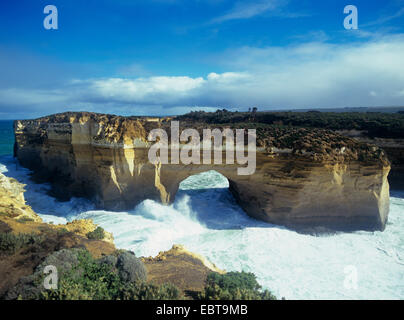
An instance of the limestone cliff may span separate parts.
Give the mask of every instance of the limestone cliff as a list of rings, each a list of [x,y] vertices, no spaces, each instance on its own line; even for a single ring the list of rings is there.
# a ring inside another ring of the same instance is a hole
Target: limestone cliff
[[[24,185],[12,178],[7,177],[0,172],[0,216],[5,216],[12,217],[18,219],[27,219],[32,221],[41,222],[41,218],[37,215],[34,212],[30,206],[26,205],[24,197]]]
[[[151,143],[146,140],[151,129],[161,127],[169,133],[170,119],[150,119],[142,117],[124,117],[83,112],[58,114],[33,120],[15,121],[15,155],[23,165],[33,170],[37,178],[52,182],[56,195],[67,197],[74,195],[92,198],[99,207],[117,210],[131,208],[145,199],[153,199],[168,203],[173,201],[181,181],[191,175],[213,169],[221,173],[229,179],[230,190],[244,210],[251,216],[268,222],[290,226],[308,228],[320,226],[346,230],[364,229],[371,230],[384,230],[389,208],[389,186],[387,181],[390,165],[383,151],[373,145],[362,143],[329,131],[318,129],[263,127],[257,127],[257,165],[255,173],[250,176],[237,175],[237,165],[194,165],[172,164],[155,166],[148,161],[148,153]],[[209,126],[205,123],[181,122],[181,130],[189,127],[199,129]]]
[[[404,190],[404,139],[398,137],[396,138],[388,138],[384,137],[370,136],[368,131],[362,130],[339,130],[335,132],[337,132],[345,136],[350,137],[362,142],[375,145],[381,148],[385,151],[388,158],[391,163],[391,170],[388,177],[391,188],[399,190]]]
[[[389,174],[389,182],[392,188],[403,190],[404,188],[404,139],[373,138],[369,138],[365,136],[360,136],[355,138],[360,141],[373,144],[381,148],[385,151],[387,156],[391,163],[392,168]]]

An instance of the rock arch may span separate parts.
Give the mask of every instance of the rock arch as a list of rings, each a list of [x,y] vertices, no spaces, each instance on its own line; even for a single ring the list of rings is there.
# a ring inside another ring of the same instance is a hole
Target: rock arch
[[[229,180],[230,190],[244,211],[252,217],[272,223],[299,228],[310,228],[320,226],[346,230],[364,229],[369,230],[384,230],[389,208],[389,186],[387,180],[390,167],[386,159],[373,147],[373,154],[363,154],[357,159],[340,153],[337,158],[328,157],[325,153],[322,157],[306,157],[303,152],[284,152],[264,149],[257,151],[255,174],[248,176],[237,176],[237,165],[175,165],[171,164],[153,165],[148,160],[147,130],[162,123],[149,123],[145,120],[87,113],[66,113],[33,120],[16,121],[15,126],[16,145],[15,154],[23,165],[52,178],[52,182],[67,194],[92,197],[99,207],[117,210],[131,208],[145,199],[153,199],[168,203],[173,201],[178,190],[180,182],[191,175],[210,170],[216,170]],[[362,152],[356,142],[349,141],[352,154]],[[304,139],[312,139],[310,135]]]

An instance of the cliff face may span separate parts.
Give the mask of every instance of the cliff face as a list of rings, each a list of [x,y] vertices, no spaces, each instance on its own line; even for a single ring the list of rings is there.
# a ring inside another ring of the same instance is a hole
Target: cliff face
[[[389,207],[389,186],[387,180],[390,166],[383,151],[372,145],[364,144],[328,131],[321,130],[258,128],[257,136],[256,172],[249,176],[236,175],[238,164],[230,165],[176,164],[152,165],[147,158],[150,144],[146,139],[151,129],[159,127],[169,130],[170,120],[150,121],[146,118],[131,118],[82,112],[60,114],[33,120],[15,121],[15,155],[23,165],[33,170],[39,178],[52,182],[56,195],[67,197],[74,195],[92,198],[99,207],[116,210],[131,208],[145,199],[153,199],[168,203],[173,201],[181,181],[191,175],[210,170],[216,170],[228,178],[230,183],[230,190],[244,210],[251,216],[268,222],[290,226],[308,228],[320,226],[346,230],[362,229],[383,230],[387,219]],[[182,123],[181,129],[188,127],[200,129],[205,123]]]
[[[0,172],[0,216],[6,217],[10,217],[18,219],[26,219],[38,222],[41,222],[41,218],[32,210],[30,206],[26,205],[24,197],[24,185],[12,178],[7,177]]]
[[[368,131],[350,130],[338,130],[337,132],[345,136],[353,138],[361,142],[375,145],[381,148],[385,151],[388,158],[391,163],[391,170],[388,177],[389,183],[392,189],[404,190],[404,139],[398,138],[392,138],[370,137]]]
[[[363,142],[370,143],[376,145],[381,148],[385,151],[387,156],[391,163],[391,170],[389,176],[389,182],[392,188],[403,190],[404,188],[404,139],[398,139],[376,138],[371,139],[363,137],[359,137],[358,140]]]

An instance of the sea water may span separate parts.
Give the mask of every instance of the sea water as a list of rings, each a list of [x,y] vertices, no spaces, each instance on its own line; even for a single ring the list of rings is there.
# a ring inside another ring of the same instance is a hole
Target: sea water
[[[50,189],[49,184],[35,184],[29,178],[29,170],[21,167],[10,155],[0,156],[0,172],[14,178],[27,185],[25,197],[27,202],[46,222],[61,223],[82,218],[91,219],[108,231],[113,233],[117,247],[134,251],[139,256],[155,256],[159,251],[168,250],[174,244],[183,244],[188,249],[203,255],[220,268],[229,271],[246,271],[255,273],[260,284],[278,296],[288,299],[404,299],[404,193],[392,192],[391,196],[389,220],[384,232],[356,232],[319,236],[303,235],[283,227],[266,223],[250,218],[237,204],[228,189],[228,182],[226,178],[215,171],[211,171],[192,176],[183,181],[172,205],[166,206],[151,200],[145,200],[131,211],[115,212],[96,210],[89,200],[74,198],[67,202],[60,202],[47,194]]]
[[[13,152],[14,137],[13,126],[13,122],[9,120],[0,120],[0,156],[3,155],[12,154]]]

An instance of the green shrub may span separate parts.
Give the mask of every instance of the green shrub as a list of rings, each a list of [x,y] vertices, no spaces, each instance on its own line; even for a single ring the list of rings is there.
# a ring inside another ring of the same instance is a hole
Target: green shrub
[[[97,227],[94,231],[87,233],[87,238],[89,239],[100,240],[104,239],[105,235],[105,232],[103,228],[101,227]]]
[[[251,112],[223,112],[219,110],[218,112],[209,112],[199,111],[193,112],[183,115],[177,117],[178,120],[200,122],[202,121],[209,124],[222,124],[226,123],[230,124],[243,123],[277,125],[282,124],[296,127],[315,128],[321,128],[333,130],[354,129],[367,132],[367,135],[371,137],[390,138],[404,138],[404,112],[400,111],[396,113],[374,112],[292,112],[288,111],[284,112],[275,112],[271,111],[257,112],[253,117]]]
[[[121,277],[118,263],[116,269],[114,266],[114,260],[118,261],[121,253],[116,260],[105,257],[95,261],[87,250],[81,250],[78,254],[78,263],[60,277],[57,290],[52,290],[42,291],[39,298],[47,300],[148,300],[179,299],[179,290],[175,286],[166,284],[158,286],[139,279],[146,279],[141,276],[125,280]],[[136,267],[130,268],[131,272],[135,269],[141,269],[137,260]],[[126,261],[126,264],[133,262],[133,259]],[[139,272],[135,272],[137,276]],[[126,254],[134,255],[130,253]]]
[[[200,296],[201,299],[206,300],[276,300],[276,297],[267,290],[262,291],[260,286],[256,280],[256,276],[252,273],[242,272],[229,272],[225,274],[210,273],[207,278],[204,291]]]
[[[13,254],[20,249],[36,243],[37,244],[43,241],[43,237],[39,235],[35,234],[20,234],[4,233],[0,233],[0,252],[7,254]]]

